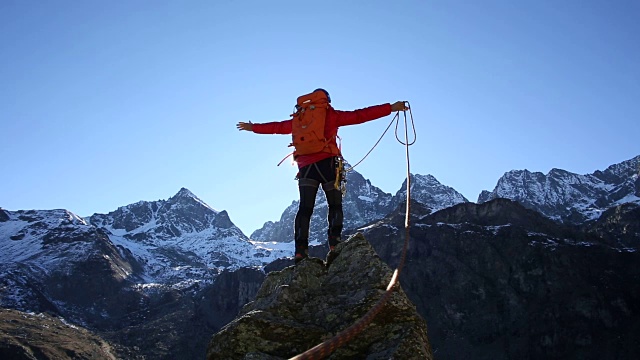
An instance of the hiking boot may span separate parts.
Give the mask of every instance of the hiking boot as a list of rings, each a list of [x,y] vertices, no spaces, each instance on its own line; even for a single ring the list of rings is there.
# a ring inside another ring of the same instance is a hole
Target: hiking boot
[[[296,253],[295,256],[295,263],[296,265],[301,261],[308,257],[307,255],[303,254]]]
[[[336,245],[337,246],[340,242],[341,244],[341,237],[339,236],[329,236],[328,241],[328,243],[330,251],[333,251]]]
[[[308,249],[296,249],[295,256],[295,264],[297,265],[299,262],[308,257]]]
[[[330,236],[328,241],[329,245],[329,251],[325,262],[327,266],[331,266],[330,265],[335,259],[338,255],[335,249],[336,246],[341,243],[340,238],[339,236],[336,237]]]

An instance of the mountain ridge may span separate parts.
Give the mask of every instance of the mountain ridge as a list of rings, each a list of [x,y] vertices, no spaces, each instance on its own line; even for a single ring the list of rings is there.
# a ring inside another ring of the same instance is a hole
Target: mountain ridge
[[[347,193],[343,200],[343,211],[350,216],[345,216],[344,225],[345,230],[354,229],[374,220],[382,218],[392,211],[401,203],[406,200],[406,187],[407,182],[406,178],[394,196],[378,188],[356,171],[347,172]],[[422,203],[433,211],[439,210],[461,202],[469,202],[464,196],[451,187],[442,184],[432,175],[411,174],[410,178],[412,198]],[[299,201],[294,200],[290,206],[286,208],[278,221],[268,221],[262,227],[251,234],[251,238],[258,239],[262,241],[293,242],[293,234],[290,224],[293,224],[298,207]],[[318,192],[310,225],[309,243],[314,245],[326,243],[326,217],[328,211],[323,191]]]
[[[554,168],[546,174],[524,170],[512,170],[505,173],[498,181],[493,191],[482,191],[476,202],[481,203],[500,197],[512,199],[555,220],[575,224],[595,220],[606,210],[615,206],[630,202],[640,204],[640,155],[633,158],[610,166],[603,171],[598,170],[591,174],[580,175],[565,170]]]
[[[486,355],[528,353],[532,359],[551,354],[568,355],[553,335],[554,329],[563,329],[584,354],[593,353],[591,343],[613,352],[616,334],[621,334],[623,354],[636,355],[630,336],[638,333],[633,326],[637,313],[639,274],[635,268],[640,240],[637,218],[640,207],[636,202],[617,203],[640,190],[632,164],[616,164],[588,180],[614,185],[600,188],[612,192],[601,206],[600,218],[577,225],[559,222],[514,200],[498,198],[479,204],[467,202],[429,175],[412,175],[411,240],[402,287],[430,324],[430,340],[438,353],[455,359],[473,350]],[[293,265],[291,243],[261,242],[249,238],[231,222],[226,211],[216,211],[184,188],[167,200],[142,201],[84,219],[67,210],[0,210],[0,305],[7,308],[50,313],[99,333],[106,339],[126,347],[125,352],[157,358],[174,358],[179,355],[202,357],[208,337],[233,318],[243,304],[252,300],[267,273]],[[404,216],[402,201],[392,201],[395,195],[384,193],[359,174],[352,171],[344,210],[355,211],[350,231],[362,231],[383,260],[393,267],[398,260]],[[587,184],[569,180],[583,179],[559,168],[551,174],[559,190],[569,184]],[[600,339],[588,326],[592,320],[598,321],[606,338]],[[514,333],[522,337],[523,344],[513,340]],[[323,232],[322,218],[315,223]],[[576,298],[572,292],[574,288],[582,294]],[[497,325],[487,328],[481,325],[488,323]],[[281,230],[291,236],[290,228]]]
[[[412,215],[411,240],[404,269],[400,280],[403,288],[429,326],[429,338],[435,353],[444,358],[468,358],[470,354],[479,359],[605,359],[636,358],[640,353],[638,338],[640,319],[640,273],[636,265],[640,255],[640,234],[637,217],[640,206],[635,204],[619,205],[625,209],[611,209],[601,223],[587,223],[580,227],[556,222],[512,200],[499,198],[483,203],[462,203],[431,214],[416,207]],[[397,266],[404,238],[398,236],[404,226],[404,217],[398,214],[369,225],[361,231],[382,259],[392,267]],[[619,235],[626,237],[620,242],[614,241]]]

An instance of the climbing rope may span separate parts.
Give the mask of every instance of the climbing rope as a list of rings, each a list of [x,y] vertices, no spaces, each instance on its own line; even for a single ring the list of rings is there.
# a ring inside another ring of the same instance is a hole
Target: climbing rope
[[[406,101],[410,117],[412,127],[413,135],[413,139],[410,143],[406,138],[406,143],[401,140],[398,135],[398,128],[400,117],[400,112],[398,111],[380,137],[369,151],[365,154],[363,158],[354,165],[346,169],[345,171],[348,172],[352,171],[353,169],[365,160],[378,145],[392,125],[395,123],[396,124],[395,131],[395,135],[398,142],[406,146],[410,146],[414,144],[417,138],[416,133],[415,126],[412,114],[410,105],[408,101]],[[407,119],[406,112],[407,111],[403,111],[404,115],[405,131],[405,135],[408,137]]]
[[[411,195],[410,191],[411,187],[409,147],[415,143],[416,138],[415,128],[410,106],[408,102],[406,102],[409,112],[414,134],[414,140],[409,143],[408,132],[408,122],[406,112],[404,110],[405,142],[401,141],[398,136],[398,132],[399,112],[397,112],[392,121],[383,134],[384,135],[393,123],[396,120],[396,138],[400,143],[404,145],[406,150],[407,188],[405,222],[405,237],[400,261],[394,272],[385,292],[375,305],[361,318],[349,327],[340,332],[330,339],[290,359],[291,360],[319,360],[328,356],[338,348],[345,344],[358,334],[363,331],[366,326],[370,324],[375,317],[382,309],[391,296],[398,283],[399,276],[405,263],[410,234],[410,213]],[[382,138],[382,136],[378,141],[365,157],[375,148]],[[348,170],[350,170],[364,160],[364,158],[359,162]]]

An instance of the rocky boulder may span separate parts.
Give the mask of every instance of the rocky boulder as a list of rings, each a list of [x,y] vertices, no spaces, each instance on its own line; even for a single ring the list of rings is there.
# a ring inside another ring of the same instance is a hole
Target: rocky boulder
[[[370,310],[384,293],[392,275],[391,269],[382,261],[362,235],[357,234],[335,248],[337,257],[328,265],[318,258],[310,258],[297,265],[269,273],[257,294],[255,300],[244,307],[238,316],[211,339],[207,354],[207,359],[286,359],[301,353],[328,339],[353,324]],[[406,296],[403,290],[398,286],[389,300],[372,322],[358,335],[331,354],[327,359],[432,359],[431,347],[427,335],[426,323]]]

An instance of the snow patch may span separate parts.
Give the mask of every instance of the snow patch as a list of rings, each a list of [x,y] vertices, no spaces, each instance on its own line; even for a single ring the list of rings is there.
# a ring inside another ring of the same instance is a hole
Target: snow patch
[[[640,197],[639,197],[634,194],[630,194],[615,202],[614,205],[619,205],[627,203],[636,203],[640,205]]]

